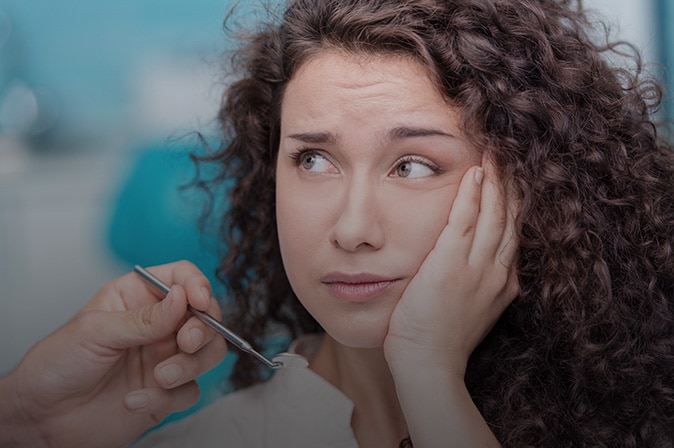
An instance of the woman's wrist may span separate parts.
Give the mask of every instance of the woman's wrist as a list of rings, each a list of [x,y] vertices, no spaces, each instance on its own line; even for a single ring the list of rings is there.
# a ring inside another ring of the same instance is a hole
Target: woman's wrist
[[[453,446],[495,448],[501,446],[473,401],[462,378],[458,378],[454,370],[437,367],[418,366],[416,370],[411,368],[401,369],[394,377],[398,396],[414,446],[420,448],[445,446],[449,443]]]
[[[434,372],[451,380],[463,384],[467,361],[467,357],[460,354],[446,346],[438,349],[414,343],[406,339],[388,336],[384,344],[384,351],[387,362],[393,375],[403,376],[410,375],[414,378],[421,368],[427,372]]]
[[[395,382],[397,394],[407,422],[411,436],[416,448],[445,446],[449,440],[457,446],[499,447],[499,443],[475,405],[466,387],[464,379],[467,361],[455,352],[435,350],[413,344],[405,340],[390,340],[385,345],[385,354]]]

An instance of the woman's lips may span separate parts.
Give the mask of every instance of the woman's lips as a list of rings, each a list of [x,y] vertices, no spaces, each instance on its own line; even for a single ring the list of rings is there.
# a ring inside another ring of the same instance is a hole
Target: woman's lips
[[[388,290],[398,279],[368,274],[346,275],[348,274],[329,274],[322,279],[322,283],[325,284],[331,294],[339,299],[351,302],[359,302],[368,300],[377,296]]]

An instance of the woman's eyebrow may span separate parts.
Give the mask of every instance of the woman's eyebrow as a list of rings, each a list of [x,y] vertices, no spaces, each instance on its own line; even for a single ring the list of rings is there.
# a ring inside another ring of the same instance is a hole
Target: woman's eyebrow
[[[398,140],[417,137],[439,136],[453,138],[457,138],[453,134],[433,128],[418,127],[412,126],[398,126],[386,132],[386,140]],[[303,133],[297,133],[291,134],[286,137],[292,139],[311,144],[335,144],[339,141],[339,136],[332,132],[307,132]]]
[[[387,134],[387,138],[390,140],[397,140],[416,137],[441,136],[445,137],[456,138],[456,136],[450,133],[433,128],[415,127],[402,126],[400,127],[396,127],[390,130]]]
[[[287,138],[288,138],[311,144],[335,144],[338,140],[338,136],[333,133],[329,132],[309,132],[307,133],[297,133],[288,135]]]

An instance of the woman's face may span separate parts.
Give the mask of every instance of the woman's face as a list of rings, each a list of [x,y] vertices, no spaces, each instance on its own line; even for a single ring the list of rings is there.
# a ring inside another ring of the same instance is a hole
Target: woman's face
[[[332,337],[343,344],[355,347],[377,347],[383,345],[390,317],[403,292],[434,245],[448,218],[461,178],[468,168],[480,163],[480,156],[463,138],[459,127],[460,115],[440,94],[421,65],[410,59],[386,57],[362,57],[329,50],[312,58],[300,68],[288,85],[282,105],[280,146],[277,165],[276,209],[281,252],[290,283],[303,305]]]

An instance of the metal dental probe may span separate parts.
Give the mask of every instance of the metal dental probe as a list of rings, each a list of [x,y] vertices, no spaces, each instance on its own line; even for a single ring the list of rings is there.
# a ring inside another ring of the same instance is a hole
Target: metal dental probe
[[[201,311],[194,308],[188,304],[188,310],[198,318],[219,333],[228,341],[234,345],[242,351],[251,355],[268,367],[273,369],[277,369],[283,367],[283,363],[270,360],[252,348],[250,343],[246,341],[220,323],[217,319],[207,313]],[[170,287],[140,266],[136,265],[133,270],[140,275],[145,280],[154,286],[165,294],[168,294]]]

